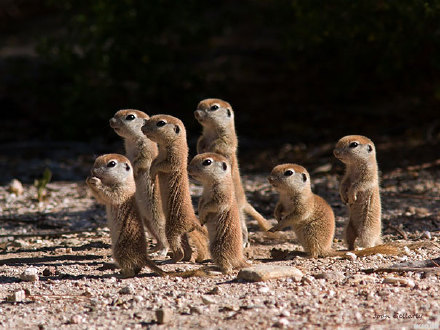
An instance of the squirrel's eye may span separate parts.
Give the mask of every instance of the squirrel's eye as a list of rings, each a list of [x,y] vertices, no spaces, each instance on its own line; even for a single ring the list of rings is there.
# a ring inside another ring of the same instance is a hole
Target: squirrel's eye
[[[208,166],[212,164],[212,160],[211,159],[207,159],[203,161],[202,165],[204,166]]]
[[[211,106],[210,109],[212,111],[218,110],[219,108],[220,107],[216,104],[215,104]]]
[[[360,144],[357,142],[351,142],[349,145],[350,148],[355,148]]]
[[[293,175],[294,172],[292,170],[288,170],[284,172],[284,176],[289,176]]]
[[[107,167],[112,168],[110,167],[115,167],[116,166],[116,162],[115,161],[111,161],[107,163]]]
[[[132,114],[128,114],[130,115],[127,115],[125,119],[129,121],[136,119],[134,118],[136,117]]]
[[[157,122],[156,126],[158,127],[162,127],[162,126],[166,125],[166,122],[162,120],[158,121],[160,122]]]

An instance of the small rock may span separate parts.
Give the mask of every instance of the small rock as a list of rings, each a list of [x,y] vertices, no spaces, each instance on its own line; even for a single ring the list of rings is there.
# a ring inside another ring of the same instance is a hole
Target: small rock
[[[404,253],[409,256],[411,255],[411,250],[406,246],[404,246]]]
[[[202,313],[202,312],[201,308],[200,308],[196,306],[192,306],[191,308],[190,306],[190,314],[196,314],[201,315]]]
[[[357,259],[357,258],[356,254],[355,254],[351,252],[348,252],[344,255],[348,258],[346,259],[349,259],[353,261]]]
[[[15,247],[19,247],[20,248],[29,246],[30,245],[26,242],[22,240],[16,239],[18,240],[15,240],[10,244]]]
[[[274,324],[274,327],[281,328],[285,328],[289,327],[290,322],[289,322],[287,318],[282,317],[282,318],[278,319],[280,320]]]
[[[317,279],[323,279],[335,281],[341,281],[346,278],[345,277],[344,273],[339,271],[330,271],[328,272],[315,274],[314,277]]]
[[[172,310],[168,308],[164,308],[156,310],[155,315],[156,313],[156,319],[158,324],[165,324],[170,322],[172,318],[173,314]]]
[[[261,293],[266,293],[270,292],[270,288],[266,286],[264,286],[258,289],[260,290],[257,290]]]
[[[134,301],[137,303],[139,303],[143,301],[145,299],[141,296],[137,295],[133,297]]]
[[[53,266],[48,266],[50,267],[46,267],[43,271],[43,276],[52,276],[56,275],[56,268]]]
[[[350,282],[357,285],[360,284],[376,283],[376,278],[372,276],[368,275],[360,274],[355,274],[350,278]]]
[[[84,320],[82,316],[78,314],[74,315],[70,318],[70,324],[78,324],[83,323]]]
[[[265,264],[260,264],[240,270],[237,278],[249,281],[263,281],[283,277],[288,277],[293,278],[297,281],[301,280],[304,274],[298,269],[294,267],[288,266],[277,266]]]
[[[402,278],[390,276],[384,279],[383,283],[399,284],[403,286],[406,286],[411,288],[415,287],[415,283],[412,279],[406,278]]]
[[[15,194],[17,196],[19,196],[23,194],[24,189],[22,184],[19,180],[15,179],[13,179],[9,184],[8,188],[8,192]]]
[[[425,239],[431,240],[432,236],[431,238],[431,233],[428,231],[424,231],[422,235],[422,238]]]
[[[124,287],[121,289],[120,289],[119,293],[122,294],[134,294],[134,292],[135,292],[133,287],[130,283],[128,286]]]
[[[222,308],[223,311],[231,311],[235,312],[240,310],[240,307],[236,305],[228,304],[226,306],[225,304]]]
[[[280,315],[280,316],[285,317],[290,317],[291,314],[290,313],[288,310],[283,310]]]
[[[31,282],[35,282],[39,280],[38,271],[36,268],[32,267],[29,267],[31,268],[27,268],[20,276],[20,279],[23,281]]]
[[[11,295],[7,296],[6,300],[9,302],[21,302],[25,301],[26,295],[26,294],[24,290],[15,290]]]
[[[217,303],[216,302],[212,297],[204,295],[202,295],[202,301],[205,305],[209,305]]]
[[[307,284],[311,284],[315,282],[316,281],[315,278],[309,275],[306,275],[302,277],[302,283]]]
[[[215,287],[206,293],[213,295],[218,295],[221,291],[221,289],[217,286]]]

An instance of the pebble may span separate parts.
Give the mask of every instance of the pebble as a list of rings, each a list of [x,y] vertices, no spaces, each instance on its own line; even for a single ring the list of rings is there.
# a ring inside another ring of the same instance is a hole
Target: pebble
[[[52,276],[56,275],[56,268],[53,266],[48,266],[50,267],[46,267],[43,271],[43,276]]]
[[[191,308],[190,306],[190,314],[196,314],[200,315],[202,314],[202,310],[201,308],[196,306],[192,306]]]
[[[84,320],[82,316],[78,314],[74,315],[70,318],[70,324],[78,324],[83,323]]]
[[[283,317],[279,319],[274,325],[274,327],[281,328],[285,328],[289,327],[290,323],[288,319]]]
[[[270,288],[266,286],[264,286],[258,289],[260,290],[257,290],[261,293],[266,293],[270,292]]]
[[[259,281],[263,281],[276,278],[287,277],[295,279],[296,281],[300,281],[304,275],[300,270],[294,267],[290,266],[281,266],[264,264],[260,264],[254,266],[243,269],[239,271],[237,278],[240,279],[254,282]]]
[[[19,180],[15,179],[14,179],[9,183],[8,188],[8,192],[15,194],[17,196],[19,196],[23,194],[24,190],[22,183]]]
[[[353,261],[357,259],[357,257],[354,253],[350,252],[348,252],[344,255],[348,258],[346,259],[349,259]]]
[[[424,231],[422,235],[422,238],[425,239],[431,240],[432,239],[431,234],[429,231]]]
[[[305,284],[311,284],[315,282],[316,281],[315,278],[309,275],[305,275],[304,277],[303,275],[302,282]]]
[[[6,300],[9,302],[21,302],[25,301],[26,295],[26,294],[24,290],[15,290],[11,295],[7,296]]]
[[[156,310],[155,315],[156,313],[156,319],[158,324],[165,324],[170,322],[172,318],[173,314],[172,310],[168,308],[164,308]]]
[[[345,279],[345,276],[343,272],[337,271],[327,271],[329,272],[315,274],[314,277],[317,279],[323,279],[335,281],[341,281]]]
[[[363,284],[374,283],[376,282],[376,278],[370,275],[358,274],[354,274],[350,280],[353,284]]]
[[[31,268],[27,268],[20,276],[20,279],[23,281],[31,282],[35,282],[39,280],[38,271],[36,268],[32,267],[29,267]]]
[[[403,286],[406,286],[411,288],[415,287],[415,283],[412,279],[406,278],[402,278],[390,276],[384,279],[383,283],[399,284]]]
[[[145,299],[141,296],[137,295],[133,297],[134,301],[137,303],[139,303],[143,301]]]
[[[208,305],[215,304],[216,302],[212,297],[204,295],[202,295],[201,300],[202,298],[202,302],[206,305]]]
[[[406,246],[404,246],[404,253],[409,256],[411,255],[411,250]]]
[[[217,286],[207,292],[208,294],[215,295],[219,295],[217,294],[221,293],[221,289]]]
[[[124,287],[121,289],[120,289],[119,293],[122,294],[134,294],[134,292],[135,292],[133,287],[130,283],[129,285]]]

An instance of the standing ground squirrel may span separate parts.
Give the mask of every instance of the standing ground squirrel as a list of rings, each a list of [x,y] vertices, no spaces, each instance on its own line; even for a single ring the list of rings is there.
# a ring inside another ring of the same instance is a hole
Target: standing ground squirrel
[[[245,260],[243,253],[243,245],[239,212],[235,196],[231,172],[231,167],[228,161],[224,156],[214,153],[205,153],[195,156],[192,160],[188,168],[190,175],[203,184],[203,193],[199,201],[199,205],[198,210],[201,223],[206,225],[208,229],[211,256],[216,264],[220,268],[223,273],[229,273],[234,269],[243,268],[250,265]]]
[[[163,209],[166,219],[166,235],[171,249],[173,253],[173,261],[180,261],[184,257],[184,253],[181,242],[182,237],[185,233],[189,233],[188,237],[190,242],[196,245],[197,254],[196,261],[202,261],[208,258],[209,254],[207,243],[207,234],[206,229],[202,227],[196,216],[192,205],[189,187],[189,182],[187,170],[188,150],[185,127],[179,119],[168,115],[156,115],[145,121],[142,132],[150,139],[157,143],[159,148],[159,153],[152,163],[150,173],[151,177],[154,178],[158,175]]]
[[[158,155],[158,150],[157,145],[143,134],[141,129],[145,120],[150,117],[142,111],[130,109],[117,111],[112,119],[110,119],[110,125],[118,135],[123,138],[127,157],[132,162],[136,186],[136,201],[145,226],[158,243],[154,251],[159,251],[159,255],[166,256],[168,249],[168,244],[165,233],[165,217],[163,213],[160,197],[159,185],[157,184],[157,178],[153,181],[150,175],[150,167],[153,160]]]
[[[107,154],[101,156],[96,159],[91,172],[91,176],[86,179],[86,182],[96,199],[101,203],[106,205],[107,221],[111,236],[113,257],[115,261],[121,268],[121,274],[126,277],[137,275],[143,266],[147,266],[159,275],[167,274],[157,266],[153,261],[148,258],[146,250],[146,237],[136,204],[135,197],[136,186],[133,176],[133,172],[130,161],[124,156],[117,154]]]
[[[375,147],[372,141],[366,137],[355,135],[342,137],[335,146],[334,153],[335,157],[342,161],[346,166],[346,170],[343,178],[341,181],[339,190],[342,201],[348,205],[349,213],[349,220],[345,230],[346,241],[349,250],[353,250],[355,246],[355,241],[358,237],[358,245],[362,247],[371,247],[381,243],[381,206],[379,186],[378,168],[376,158]]]
[[[283,164],[275,167],[272,171],[268,179],[271,184],[280,194],[279,202],[277,204],[274,213],[275,218],[280,222],[269,230],[273,232],[280,230],[291,225],[300,243],[303,247],[305,251],[315,258],[319,256],[326,256],[329,252],[333,251],[331,247],[335,229],[335,222],[333,210],[324,199],[312,192],[310,180],[310,175],[304,167],[294,164]]]
[[[198,104],[197,109],[194,113],[195,117],[202,126],[203,130],[202,134],[197,143],[197,151],[199,154],[207,152],[217,153],[227,158],[232,168],[232,177],[241,221],[243,241],[247,246],[248,242],[248,232],[245,218],[245,214],[252,216],[258,223],[261,228],[266,231],[271,227],[265,218],[260,214],[247,202],[240,175],[237,156],[238,140],[235,130],[234,117],[234,113],[229,103],[219,99],[205,99]]]

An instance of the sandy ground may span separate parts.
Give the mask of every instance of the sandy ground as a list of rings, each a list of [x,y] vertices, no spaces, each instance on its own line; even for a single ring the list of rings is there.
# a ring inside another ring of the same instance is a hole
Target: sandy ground
[[[258,230],[256,222],[249,221],[251,246],[246,253],[252,263],[294,266],[305,274],[301,279],[285,278],[254,283],[237,280],[237,273],[203,278],[162,278],[154,275],[145,267],[137,278],[122,279],[112,264],[109,233],[105,226],[105,213],[103,207],[96,204],[82,181],[56,181],[48,185],[46,200],[40,203],[36,199],[36,188],[32,185],[24,185],[24,194],[17,196],[7,191],[7,184],[0,187],[0,327],[7,329],[68,329],[192,328],[231,329],[345,327],[352,328],[440,328],[440,293],[438,264],[429,271],[415,269],[409,272],[365,272],[365,270],[437,258],[440,254],[440,168],[434,167],[425,169],[401,169],[387,172],[382,175],[382,186],[384,242],[396,241],[404,243],[425,242],[427,246],[396,256],[375,255],[354,260],[338,258],[312,259],[300,256],[291,256],[284,260],[272,260],[270,250],[301,250],[292,232],[286,230],[280,239],[270,239]],[[347,211],[337,195],[338,175],[326,171],[312,176],[313,190],[328,200],[336,214],[337,229],[334,248],[344,249],[341,238]],[[271,217],[278,196],[268,185],[265,174],[243,175],[249,201],[267,217]],[[27,268],[36,268],[39,281],[21,281],[20,276]],[[167,270],[186,270],[201,267],[190,263],[160,265]],[[167,309],[172,314],[165,325],[158,325],[155,312],[160,309]],[[20,290],[24,290],[24,295],[16,302],[7,297]],[[201,192],[201,187],[191,184],[195,201]],[[401,283],[387,283],[397,277]]]

